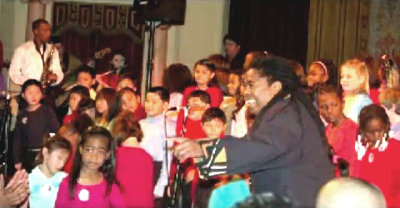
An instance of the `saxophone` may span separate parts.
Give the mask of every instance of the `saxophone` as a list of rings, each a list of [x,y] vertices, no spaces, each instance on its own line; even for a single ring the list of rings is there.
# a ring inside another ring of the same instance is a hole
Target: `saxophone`
[[[51,84],[51,80],[48,79],[49,75],[53,73],[50,70],[50,66],[52,65],[52,61],[55,50],[55,46],[56,45],[52,44],[50,50],[49,55],[46,60],[43,67],[43,71],[40,80],[41,83],[43,88],[45,89],[46,88]]]

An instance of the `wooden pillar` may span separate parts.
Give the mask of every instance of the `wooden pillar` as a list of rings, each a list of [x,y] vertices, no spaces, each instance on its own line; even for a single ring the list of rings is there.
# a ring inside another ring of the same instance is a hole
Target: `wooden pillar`
[[[167,49],[168,33],[168,29],[171,27],[167,25],[161,25],[156,28],[154,38],[154,53],[153,66],[152,81],[151,86],[158,86],[162,85],[162,80],[163,72],[166,67]]]
[[[28,18],[26,28],[26,40],[32,40],[33,38],[33,34],[31,26],[33,21],[34,21],[40,18],[45,18],[46,9],[46,5],[41,1],[37,0],[29,0],[28,5]]]

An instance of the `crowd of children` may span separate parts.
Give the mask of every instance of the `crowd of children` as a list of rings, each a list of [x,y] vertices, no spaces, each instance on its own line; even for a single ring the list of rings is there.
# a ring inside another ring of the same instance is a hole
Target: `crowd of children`
[[[165,207],[180,197],[183,207],[207,207],[210,201],[210,206],[228,207],[250,195],[250,180],[248,175],[222,176],[209,180],[202,180],[192,159],[179,164],[172,154],[174,144],[167,139],[173,137],[184,137],[195,140],[223,138],[226,134],[245,139],[255,116],[248,112],[244,96],[243,76],[246,72],[245,66],[242,71],[216,68],[229,65],[222,58],[213,59],[201,59],[194,64],[192,77],[188,67],[182,64],[173,64],[166,69],[163,78],[164,85],[150,88],[146,92],[145,97],[141,98],[136,81],[128,74],[113,77],[113,88],[102,85],[98,91],[94,90],[96,83],[95,74],[87,66],[77,70],[76,83],[69,91],[60,108],[55,109],[41,102],[43,96],[41,83],[35,80],[28,80],[22,85],[20,109],[14,133],[13,145],[14,163],[17,170],[25,169],[29,173],[29,184],[30,194],[28,203],[30,207]],[[347,175],[363,179],[377,186],[383,193],[390,208],[400,206],[400,180],[396,178],[400,171],[400,89],[394,87],[381,90],[379,97],[380,105],[373,104],[369,96],[369,69],[362,59],[351,59],[342,64],[338,70],[329,60],[317,60],[310,65],[307,76],[299,72],[299,80],[303,81],[304,91],[309,94],[326,125],[325,134],[332,151],[332,162],[337,165],[336,177]],[[257,58],[267,58],[269,54],[258,52]],[[227,194],[235,197],[226,199]],[[180,187],[173,186],[180,183]]]

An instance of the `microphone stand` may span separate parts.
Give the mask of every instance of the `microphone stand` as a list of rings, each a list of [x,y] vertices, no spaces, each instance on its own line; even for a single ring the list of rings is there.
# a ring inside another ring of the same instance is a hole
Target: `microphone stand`
[[[176,167],[176,171],[174,177],[173,189],[171,195],[171,201],[170,208],[183,208],[182,188],[184,181],[184,172],[183,174],[184,169],[181,165],[179,161],[178,162]],[[185,136],[186,129],[185,127],[188,115],[188,110],[190,109],[184,109],[184,115],[183,124],[181,132],[181,137]]]
[[[2,160],[2,162],[0,165],[1,168],[4,168],[4,174],[6,178],[8,171],[8,153],[9,143],[8,145],[9,138],[9,134],[10,114],[10,94],[7,93],[4,104],[3,114],[3,118],[1,122],[0,135],[4,140],[4,148],[1,153],[1,157],[5,159]],[[4,138],[3,136],[4,134]]]

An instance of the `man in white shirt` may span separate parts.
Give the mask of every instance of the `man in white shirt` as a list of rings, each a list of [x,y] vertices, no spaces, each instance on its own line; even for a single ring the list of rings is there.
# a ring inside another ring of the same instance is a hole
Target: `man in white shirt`
[[[16,48],[12,58],[10,67],[9,72],[10,77],[13,82],[18,85],[22,85],[26,80],[31,79],[35,79],[40,81],[45,63],[50,63],[49,70],[51,72],[47,77],[50,83],[54,83],[58,84],[62,81],[63,77],[63,73],[61,67],[58,52],[55,48],[51,58],[49,57],[52,46],[48,43],[50,39],[51,27],[47,21],[43,19],[37,19],[32,24],[32,28],[34,36],[34,39],[26,42]]]

